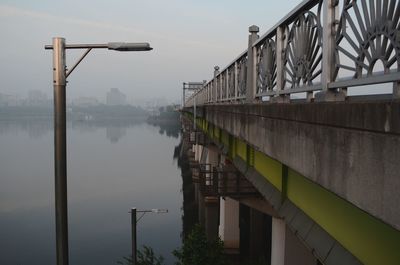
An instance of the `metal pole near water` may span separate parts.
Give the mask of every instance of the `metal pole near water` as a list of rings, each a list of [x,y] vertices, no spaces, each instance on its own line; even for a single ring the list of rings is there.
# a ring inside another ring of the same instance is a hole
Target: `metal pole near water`
[[[66,72],[65,49],[65,39],[57,37],[58,38],[53,38],[53,74],[54,96],[54,148],[55,186],[56,240],[57,264],[60,265],[69,265],[68,252],[68,222],[67,199],[67,185],[66,132]]]
[[[133,265],[136,265],[137,263],[137,238],[136,227],[137,217],[136,208],[132,208],[131,211],[131,222],[132,248],[132,259]]]
[[[53,74],[54,96],[54,157],[55,179],[55,196],[56,228],[56,253],[57,265],[69,265],[68,236],[68,216],[67,193],[67,161],[66,138],[66,88],[67,78],[87,55],[93,49],[105,49],[119,51],[148,51],[152,50],[149,43],[139,43],[111,42],[103,44],[72,44],[66,45],[65,38],[55,37],[51,45],[46,45],[45,49],[53,49]],[[66,68],[66,49],[87,49],[68,72]]]
[[[147,213],[155,213],[159,214],[168,213],[168,209],[157,209],[137,210],[136,208],[132,208],[130,214],[131,212],[131,237],[132,245],[131,243],[132,249],[132,261],[133,265],[137,265],[137,224],[142,217]],[[141,213],[141,217],[137,218],[137,213]]]

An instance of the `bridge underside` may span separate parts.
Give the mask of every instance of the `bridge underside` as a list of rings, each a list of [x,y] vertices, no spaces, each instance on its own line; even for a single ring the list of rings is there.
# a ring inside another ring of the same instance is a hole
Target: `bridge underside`
[[[252,183],[289,227],[313,252],[315,256],[325,264],[398,264],[400,257],[398,250],[400,243],[400,210],[398,206],[400,184],[398,159],[400,155],[400,101],[383,101],[371,103],[345,103],[281,104],[257,105],[210,105],[195,109],[196,117],[193,116],[193,109],[189,108],[184,111],[184,116],[196,122],[197,127],[229,157],[237,169]]]

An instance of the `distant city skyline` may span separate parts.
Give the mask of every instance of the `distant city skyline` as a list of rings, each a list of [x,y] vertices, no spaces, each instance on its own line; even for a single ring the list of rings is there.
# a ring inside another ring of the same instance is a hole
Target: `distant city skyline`
[[[0,107],[5,106],[34,106],[53,105],[53,98],[51,94],[44,90],[29,90],[24,94],[7,94],[0,91]],[[126,97],[123,104],[108,104],[109,105],[129,105],[138,106],[146,108],[150,108],[164,106],[174,104],[180,104],[179,100],[169,100],[163,97],[153,96],[155,97],[141,98],[130,98]],[[114,89],[110,88],[105,95],[89,96],[80,96],[72,98],[70,97],[67,98],[67,103],[80,106],[92,106],[100,104],[107,104],[107,94],[109,92]],[[125,95],[124,91],[120,91],[119,88],[115,88],[121,93]]]
[[[31,89],[44,91],[52,99],[52,53],[44,50],[44,44],[50,44],[52,37],[59,36],[66,38],[67,43],[83,43],[87,42],[100,43],[111,41],[147,41],[155,49],[151,52],[125,53],[97,50],[92,52],[79,66],[69,78],[67,96],[70,100],[82,97],[93,97],[103,101],[103,95],[112,87],[117,87],[127,95],[128,101],[157,97],[164,98],[169,102],[180,102],[182,82],[208,80],[212,77],[213,67],[217,65],[223,67],[240,53],[247,48],[248,27],[253,24],[260,26],[260,34],[264,33],[302,0],[281,1],[278,6],[274,1],[254,1],[250,3],[241,1],[188,1],[178,0],[164,1],[160,0],[150,1],[49,1],[2,0],[0,4],[0,33],[3,41],[0,53],[0,93],[24,96]],[[82,52],[68,51],[66,64],[70,67]]]

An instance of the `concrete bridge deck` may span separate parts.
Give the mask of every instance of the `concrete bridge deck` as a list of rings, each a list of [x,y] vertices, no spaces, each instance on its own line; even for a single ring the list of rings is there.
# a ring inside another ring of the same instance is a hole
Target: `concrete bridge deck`
[[[204,131],[234,162],[235,166],[247,177],[286,222],[317,255],[322,260],[327,260],[328,250],[343,251],[339,256],[350,256],[365,264],[396,264],[400,259],[397,248],[400,244],[399,219],[400,214],[398,205],[400,182],[400,164],[398,160],[400,156],[400,112],[400,101],[395,100],[390,101],[346,103],[268,104],[212,105],[197,107],[196,114],[197,129]],[[193,120],[193,108],[187,108],[185,113]],[[313,237],[310,233],[316,233]]]
[[[184,83],[183,89],[182,110],[185,116],[193,121],[199,130],[203,131],[253,184],[284,221],[324,264],[400,264],[400,208],[397,204],[400,200],[400,49],[400,2],[396,0],[381,1],[377,0],[359,1],[345,0],[304,0],[264,34],[259,37],[257,26],[249,26],[248,47],[224,68],[215,67],[212,79],[208,81]],[[286,264],[282,258],[272,264]],[[350,92],[365,95],[355,98]]]

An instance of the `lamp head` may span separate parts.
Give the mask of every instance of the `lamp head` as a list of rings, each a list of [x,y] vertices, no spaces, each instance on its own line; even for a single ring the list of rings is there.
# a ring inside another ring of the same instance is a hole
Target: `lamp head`
[[[107,48],[110,50],[123,51],[149,51],[153,49],[154,48],[151,48],[149,43],[135,43],[117,42],[111,42],[107,44]]]

